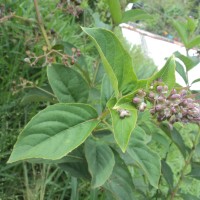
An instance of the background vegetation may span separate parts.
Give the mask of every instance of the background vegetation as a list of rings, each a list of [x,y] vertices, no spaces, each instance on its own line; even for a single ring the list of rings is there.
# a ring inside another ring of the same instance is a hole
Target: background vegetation
[[[56,100],[48,95],[40,95],[43,90],[50,91],[46,75],[45,60],[41,59],[32,66],[24,59],[29,57],[31,51],[35,57],[39,57],[45,53],[46,44],[38,25],[35,15],[35,11],[33,1],[9,0],[3,0],[0,4],[0,102],[0,200],[18,200],[25,199],[30,200],[43,199],[56,200],[69,199],[73,200],[80,199],[92,199],[89,183],[83,180],[78,180],[65,171],[55,165],[30,163],[25,162],[14,164],[6,164],[7,161],[17,137],[24,126],[37,112]],[[78,1],[67,1],[63,0],[59,1],[44,0],[39,2],[39,6],[47,33],[52,46],[60,41],[61,43],[72,44],[78,48],[84,56],[87,64],[86,68],[89,72],[88,78],[92,91],[90,94],[91,101],[95,101],[100,85],[102,78],[103,70],[101,62],[97,52],[93,45],[82,31],[80,26],[88,27],[92,27],[96,26],[101,27],[112,28],[112,20],[108,5],[104,2],[107,0],[95,1],[86,0]],[[152,20],[144,23],[144,28],[155,33],[162,34],[166,31],[175,37],[179,36],[169,22],[170,18],[178,18],[185,19],[189,16],[199,19],[198,1],[186,1],[184,5],[181,0],[177,1],[160,1],[152,0],[150,1],[143,1],[145,10],[153,16]],[[156,67],[151,60],[142,54],[141,50],[138,46],[131,53],[135,66],[137,74],[139,78],[147,78],[156,71]],[[175,174],[182,166],[184,162],[175,145],[171,150],[173,153],[169,160],[171,166]],[[194,194],[199,200],[200,192],[198,189],[200,185],[199,181],[188,178],[182,188],[187,193]],[[128,50],[128,45],[121,35],[119,29],[115,28],[115,32],[123,43]],[[152,148],[160,149],[160,154],[163,154],[161,145],[155,142],[150,144]],[[143,74],[144,68],[148,63],[150,70]],[[122,8],[130,1],[121,1]],[[182,130],[182,134],[187,138],[186,130]],[[199,28],[197,28],[195,34],[199,34]],[[104,199],[100,192],[99,199]],[[191,188],[187,186],[191,184]]]

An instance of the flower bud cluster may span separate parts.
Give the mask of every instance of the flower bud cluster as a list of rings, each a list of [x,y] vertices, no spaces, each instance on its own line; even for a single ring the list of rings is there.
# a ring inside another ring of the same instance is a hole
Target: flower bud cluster
[[[161,80],[157,80],[159,81],[154,81],[152,85],[150,87],[150,91],[146,94],[143,90],[139,90],[138,92],[133,99],[133,103],[137,106],[140,111],[144,111],[146,107],[145,100],[147,100],[151,102],[153,106],[150,108],[150,112],[153,116],[157,118],[158,121],[162,121],[166,120],[171,124],[178,122],[189,123],[187,122],[200,124],[200,105],[196,100],[189,97],[188,92],[187,90],[183,89],[182,89],[178,91],[176,89],[172,89],[172,90],[169,95],[168,86],[164,84]],[[145,104],[145,108],[141,106]]]
[[[136,105],[137,105],[138,110],[142,112],[143,111],[145,110],[147,105],[146,105],[145,101],[146,93],[144,90],[138,90],[137,94],[136,95],[133,99],[132,102]]]

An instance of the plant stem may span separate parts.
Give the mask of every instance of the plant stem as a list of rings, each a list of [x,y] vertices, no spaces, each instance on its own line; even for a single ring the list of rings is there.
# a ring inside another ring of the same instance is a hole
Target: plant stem
[[[193,147],[188,157],[185,161],[185,164],[182,170],[181,169],[181,174],[179,178],[178,182],[173,190],[172,189],[170,200],[174,200],[174,198],[176,194],[177,193],[183,179],[186,171],[188,167],[190,164],[192,158],[195,152],[195,149],[198,143],[199,139],[200,132],[200,128],[199,126],[199,131],[196,136],[195,140],[193,144]]]
[[[48,49],[49,51],[51,49],[51,45],[48,38],[46,31],[44,27],[44,25],[42,21],[42,18],[40,14],[37,0],[34,0],[34,5],[35,7],[37,20],[43,36],[46,42]]]

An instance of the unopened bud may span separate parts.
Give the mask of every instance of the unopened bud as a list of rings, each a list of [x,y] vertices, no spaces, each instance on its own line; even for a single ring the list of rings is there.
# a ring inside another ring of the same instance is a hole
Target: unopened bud
[[[163,86],[157,86],[157,92],[161,93],[163,90]]]
[[[139,106],[139,111],[143,112],[146,108],[146,103],[142,102]]]
[[[159,111],[163,109],[163,106],[159,104],[155,106],[156,111]]]
[[[32,63],[31,62],[29,58],[24,58],[24,62],[28,63]]]
[[[141,102],[143,100],[137,97],[134,97],[133,99],[133,103],[137,104]]]

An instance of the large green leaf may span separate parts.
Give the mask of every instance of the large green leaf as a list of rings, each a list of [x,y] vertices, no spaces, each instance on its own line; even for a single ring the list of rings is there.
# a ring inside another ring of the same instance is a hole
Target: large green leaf
[[[175,84],[175,66],[176,68],[175,60],[174,56],[171,56],[167,61],[163,68],[149,79],[149,83],[150,83],[154,80],[159,79],[157,78],[161,78],[163,82],[167,84],[170,91],[174,86]]]
[[[139,9],[133,9],[135,10],[130,10],[123,13],[122,18],[122,22],[126,22],[133,21],[131,22],[138,20],[148,20],[152,18],[151,15],[150,15],[143,10]]]
[[[85,154],[88,164],[89,171],[92,177],[92,183],[91,183],[94,188],[102,186],[105,183],[112,173],[115,162],[114,156],[112,151],[109,146],[99,140],[95,140],[91,138],[89,138],[85,143]]]
[[[95,43],[96,46],[100,54],[103,63],[105,68],[105,70],[109,77],[114,90],[117,95],[121,92],[124,94],[130,92],[135,86],[136,81],[137,83],[137,78],[133,70],[132,60],[130,56],[126,50],[124,48],[116,36],[110,31],[104,29],[96,28],[83,28],[83,31],[88,34]]]
[[[131,140],[127,149],[127,152],[131,158],[132,158],[134,163],[142,170],[144,174],[147,178],[148,179],[150,184],[156,188],[158,187],[158,183],[160,178],[161,170],[161,162],[160,158],[157,153],[152,150],[141,140],[137,137],[136,136],[135,140]],[[140,133],[144,132],[143,131],[140,127],[136,127],[138,128],[135,128],[132,134],[133,135],[132,137],[134,138],[134,132],[136,132],[135,134]]]
[[[131,175],[126,165],[122,159],[115,153],[115,164],[112,175],[110,177],[107,181],[103,186],[106,190],[110,192],[110,197],[112,196],[112,199],[116,200],[134,200],[138,199],[135,194],[136,192],[134,188],[134,187]],[[111,200],[111,198],[109,198],[110,200]]]
[[[99,121],[97,119],[98,116],[97,113],[91,106],[83,104],[74,104],[76,103],[68,104],[60,103],[48,107],[39,113],[34,117],[31,120],[26,126],[19,136],[12,153],[8,161],[9,163],[21,160],[34,158],[38,158],[49,159],[54,160],[59,159],[66,155],[85,141],[85,140],[97,125]]]
[[[79,73],[70,68],[60,64],[53,64],[52,66],[48,67],[47,72],[49,82],[55,94],[60,102],[65,103],[76,102],[80,102],[84,103],[87,102],[88,97],[89,93],[89,86]]]
[[[115,108],[113,108],[116,101],[114,100],[116,99],[111,99],[108,104],[109,110],[111,114],[112,119],[112,123],[114,134],[115,139],[117,143],[123,152],[125,152],[128,145],[129,140],[132,132],[136,125],[137,117],[137,110],[132,106],[128,104],[124,104],[119,107]],[[124,117],[120,117],[120,110],[126,110],[129,112],[129,116],[122,118]]]

